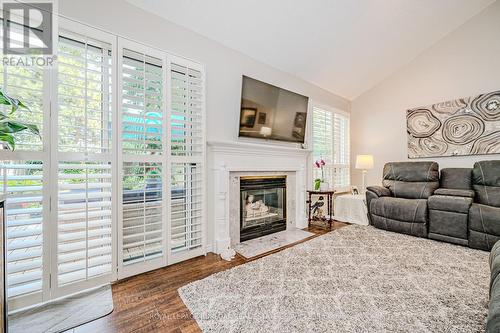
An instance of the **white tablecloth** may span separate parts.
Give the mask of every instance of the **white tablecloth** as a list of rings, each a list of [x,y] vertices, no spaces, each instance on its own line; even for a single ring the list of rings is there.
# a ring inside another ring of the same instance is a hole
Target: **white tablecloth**
[[[367,215],[366,199],[364,194],[360,194],[358,195],[341,195],[337,196],[334,202],[334,219],[338,221],[346,222],[363,225],[368,225],[369,223]]]

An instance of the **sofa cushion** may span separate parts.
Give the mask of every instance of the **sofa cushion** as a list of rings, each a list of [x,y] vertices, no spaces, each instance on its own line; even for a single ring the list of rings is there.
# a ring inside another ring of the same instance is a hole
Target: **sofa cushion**
[[[429,237],[434,239],[450,241],[454,243],[458,243],[463,245],[467,245],[468,233],[468,221],[467,214],[458,213],[454,212],[437,210],[429,210]],[[444,237],[436,237],[436,235],[446,236]],[[444,238],[448,236],[448,240]],[[458,239],[461,241],[456,241]]]
[[[409,199],[389,197],[383,197],[376,199],[370,201],[370,212],[375,215],[400,221],[414,223],[426,223],[428,219],[427,216],[427,200],[421,199]]]
[[[457,189],[470,190],[471,188],[472,168],[445,168],[441,170],[440,181],[440,187],[448,189]]]
[[[371,219],[372,225],[377,228],[394,232],[402,233],[411,235],[419,237],[427,237],[427,224],[423,223],[413,223],[404,221],[400,221],[396,219],[379,216],[375,215],[371,215]]]
[[[473,188],[476,193],[476,201],[481,204],[498,207],[500,207],[500,160],[493,161],[484,161],[476,162],[472,171],[472,180]]]
[[[452,196],[434,195],[428,198],[428,206],[430,210],[436,210],[454,212],[460,213],[467,214],[472,203],[472,198]]]
[[[475,196],[475,192],[473,190],[457,189],[440,188],[436,190],[435,189],[434,194],[437,195],[455,196],[460,197],[467,197],[472,198]]]
[[[496,236],[500,236],[500,208],[485,205],[474,203],[471,207],[469,211],[469,229],[472,230]]]
[[[392,195],[397,198],[420,199],[427,199],[439,186],[439,168],[437,163],[433,162],[393,162],[385,164],[383,172],[383,185],[391,190]]]

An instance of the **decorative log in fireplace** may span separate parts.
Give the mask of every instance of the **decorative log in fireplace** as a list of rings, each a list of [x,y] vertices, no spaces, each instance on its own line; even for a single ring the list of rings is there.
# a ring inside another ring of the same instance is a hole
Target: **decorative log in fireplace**
[[[250,177],[240,177],[240,242],[281,231],[286,230],[286,176],[250,176]]]

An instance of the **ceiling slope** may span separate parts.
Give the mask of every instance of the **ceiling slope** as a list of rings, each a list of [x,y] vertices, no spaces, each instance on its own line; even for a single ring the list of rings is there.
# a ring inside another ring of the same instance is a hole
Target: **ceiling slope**
[[[495,0],[307,0],[253,0],[249,1],[221,0],[126,0],[134,5],[202,35],[269,65],[292,74],[332,92],[352,100],[381,81],[494,2]]]

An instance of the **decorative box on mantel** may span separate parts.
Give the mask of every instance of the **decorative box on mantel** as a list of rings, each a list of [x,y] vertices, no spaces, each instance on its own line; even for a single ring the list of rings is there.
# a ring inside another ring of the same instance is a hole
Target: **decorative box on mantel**
[[[208,188],[214,191],[208,194],[209,204],[209,221],[214,221],[213,228],[213,251],[218,254],[240,242],[240,177],[273,176],[286,176],[286,229],[307,228],[307,222],[305,202],[305,195],[307,180],[307,168],[310,150],[297,148],[269,143],[258,143],[209,141],[208,168],[209,176],[208,180],[209,184]]]

